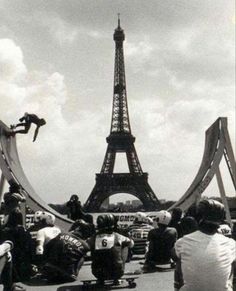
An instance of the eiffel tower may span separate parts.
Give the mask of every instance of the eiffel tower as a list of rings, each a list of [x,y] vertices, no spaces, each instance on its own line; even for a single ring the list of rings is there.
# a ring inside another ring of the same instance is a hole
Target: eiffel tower
[[[148,173],[143,172],[134,146],[135,138],[132,134],[129,118],[126,89],[125,68],[124,59],[123,42],[125,39],[125,35],[123,30],[120,25],[120,20],[118,16],[118,26],[115,30],[113,37],[115,44],[115,58],[114,81],[112,116],[110,134],[106,139],[108,145],[103,164],[100,173],[96,175],[96,183],[88,199],[85,204],[85,208],[87,211],[94,212],[98,211],[103,201],[112,195],[118,193],[127,193],[135,196],[143,202],[143,207],[148,211],[160,209],[160,203],[153,191],[148,183]],[[114,173],[114,168],[116,156],[116,153],[126,153],[127,162],[128,162],[129,173]]]

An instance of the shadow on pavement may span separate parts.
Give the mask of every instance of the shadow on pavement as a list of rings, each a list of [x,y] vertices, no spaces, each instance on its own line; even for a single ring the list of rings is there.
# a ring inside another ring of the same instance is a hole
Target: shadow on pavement
[[[74,291],[87,290],[83,288],[85,287],[83,286],[73,285],[69,285],[67,286],[62,286],[58,288],[57,287],[57,291]]]
[[[71,291],[92,290],[96,291],[101,290],[116,290],[125,289],[129,288],[128,284],[121,285],[117,286],[113,285],[109,285],[99,286],[95,284],[92,284],[87,286],[85,285],[77,285],[59,286],[61,287],[57,288],[57,291]]]

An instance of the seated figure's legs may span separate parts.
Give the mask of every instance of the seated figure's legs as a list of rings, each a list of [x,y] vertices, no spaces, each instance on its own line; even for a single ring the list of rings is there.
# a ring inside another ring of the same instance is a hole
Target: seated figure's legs
[[[12,272],[12,261],[8,261],[5,254],[4,258],[5,257],[3,260],[3,258],[0,259],[1,263],[2,264],[4,259],[4,263],[4,265],[1,274],[1,281],[4,287],[4,291],[12,290],[13,283]]]

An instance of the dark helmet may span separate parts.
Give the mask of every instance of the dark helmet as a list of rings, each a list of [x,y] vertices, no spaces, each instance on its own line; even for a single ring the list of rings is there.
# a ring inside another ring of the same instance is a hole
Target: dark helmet
[[[207,199],[200,201],[197,210],[198,208],[198,213],[202,221],[206,221],[217,224],[218,223],[219,223],[224,219],[225,213],[224,206],[223,204],[216,200],[211,199],[205,200]]]
[[[183,211],[182,212],[181,208],[173,208],[172,213],[172,221],[175,220],[175,221],[179,221],[181,219]]]
[[[97,225],[98,229],[106,229],[110,230],[114,229],[116,220],[115,219],[114,215],[110,214],[102,214],[104,215],[99,215],[97,218]]]
[[[83,239],[86,239],[92,235],[93,231],[93,225],[84,221],[83,219],[79,219],[72,225],[71,230],[73,234]]]

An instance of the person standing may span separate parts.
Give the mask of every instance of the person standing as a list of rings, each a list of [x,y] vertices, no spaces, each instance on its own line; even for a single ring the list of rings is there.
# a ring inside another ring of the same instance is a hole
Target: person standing
[[[74,194],[72,195],[71,195],[70,199],[67,203],[66,205],[69,211],[68,215],[68,219],[69,218],[75,221],[78,219],[83,219],[82,214],[82,210],[81,201],[80,203],[78,195]]]

